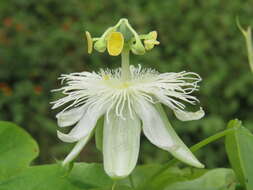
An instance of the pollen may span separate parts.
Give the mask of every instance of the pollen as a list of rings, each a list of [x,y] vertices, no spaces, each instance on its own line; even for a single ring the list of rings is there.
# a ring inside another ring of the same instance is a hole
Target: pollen
[[[114,56],[118,56],[122,51],[124,44],[124,38],[122,34],[123,33],[117,32],[113,32],[109,35],[107,43],[107,48],[109,55]]]
[[[87,30],[85,33],[87,41],[88,50],[88,54],[91,54],[92,53],[93,45],[93,41],[89,32]]]
[[[110,76],[108,75],[103,75],[103,80],[109,80],[110,78]]]
[[[127,88],[131,85],[130,84],[129,82],[123,82],[119,88],[123,88],[121,89]]]

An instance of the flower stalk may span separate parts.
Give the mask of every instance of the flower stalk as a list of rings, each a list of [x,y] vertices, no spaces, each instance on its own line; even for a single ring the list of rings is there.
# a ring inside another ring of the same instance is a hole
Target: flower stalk
[[[126,81],[130,79],[130,70],[129,63],[130,65],[129,58],[130,55],[128,54],[130,53],[128,48],[124,47],[126,48],[123,48],[123,50],[121,54],[121,73],[122,81]]]

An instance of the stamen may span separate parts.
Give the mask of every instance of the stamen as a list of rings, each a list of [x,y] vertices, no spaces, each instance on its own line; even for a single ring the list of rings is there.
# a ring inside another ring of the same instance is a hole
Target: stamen
[[[127,97],[128,107],[131,119],[135,118],[133,116],[131,105],[133,103],[131,102],[131,98],[128,96],[130,96],[127,92]]]
[[[126,108],[132,120],[134,118],[133,101],[138,101],[138,99],[144,99],[153,104],[160,102],[167,105],[172,109],[183,110],[185,107],[184,102],[194,105],[200,101],[197,98],[191,95],[192,92],[197,91],[199,87],[197,83],[201,81],[199,74],[184,71],[179,73],[168,73],[160,74],[156,71],[152,69],[142,69],[139,64],[138,67],[130,66],[130,74],[131,76],[129,80],[123,82],[121,79],[121,69],[109,70],[110,69],[102,70],[98,73],[95,72],[89,73],[90,72],[74,73],[66,75],[61,75],[60,80],[66,84],[66,86],[52,91],[60,91],[67,96],[50,103],[54,104],[52,109],[54,109],[68,103],[69,104],[63,111],[76,107],[83,106],[87,107],[88,112],[92,110],[93,106],[97,106],[97,109],[106,109],[105,115],[108,122],[109,122],[109,113],[113,110],[116,116],[125,119],[124,111]]]
[[[117,32],[113,32],[109,35],[108,39],[107,44],[108,53],[112,56],[117,56],[122,52],[124,44],[124,38],[122,34],[123,33]]]

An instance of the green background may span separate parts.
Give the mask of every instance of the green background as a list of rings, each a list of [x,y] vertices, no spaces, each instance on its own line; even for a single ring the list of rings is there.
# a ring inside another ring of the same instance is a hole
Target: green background
[[[143,56],[131,56],[131,63],[136,65],[140,63],[144,66],[154,68],[161,72],[178,72],[183,70],[196,72],[200,74],[203,79],[200,85],[200,91],[196,94],[200,100],[202,106],[206,112],[206,117],[199,121],[185,122],[178,121],[169,111],[169,118],[177,132],[189,146],[225,128],[226,122],[231,119],[236,117],[242,120],[247,128],[253,129],[253,122],[252,109],[253,105],[252,74],[249,68],[244,41],[235,21],[238,15],[243,26],[253,25],[253,0],[235,0],[231,1],[211,0],[148,0],[133,0],[125,1],[113,0],[109,1],[55,0],[1,0],[0,5],[0,120],[7,120],[12,121],[24,127],[38,141],[41,153],[36,162],[41,163],[49,163],[64,158],[73,145],[60,142],[55,135],[57,126],[54,116],[59,110],[51,110],[49,102],[56,100],[60,96],[49,91],[60,87],[60,82],[56,79],[63,73],[98,70],[102,67],[115,68],[119,66],[120,57],[111,57],[107,55],[95,52],[91,55],[87,55],[87,49],[83,31],[87,30],[94,36],[100,36],[106,28],[114,24],[122,17],[126,17],[139,33],[147,33],[152,30],[157,30],[161,44]],[[198,157],[208,168],[226,166],[227,160],[222,142],[216,142],[198,153]],[[144,163],[157,162],[161,163],[169,158],[168,154],[151,145],[146,139],[142,138],[141,152],[139,162]],[[102,161],[100,152],[96,150],[93,139],[81,154],[79,160],[86,161]]]

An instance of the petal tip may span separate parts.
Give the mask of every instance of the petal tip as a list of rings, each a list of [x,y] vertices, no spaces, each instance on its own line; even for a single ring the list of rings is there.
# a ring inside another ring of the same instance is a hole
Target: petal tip
[[[193,166],[197,167],[195,168],[200,168],[201,169],[205,168],[205,165],[201,163],[198,161],[196,163],[195,162]]]
[[[78,141],[79,139],[76,138],[69,135],[63,133],[59,131],[57,131],[57,134],[58,138],[64,142],[66,142],[70,143]]]
[[[115,172],[110,172],[106,171],[107,175],[111,177],[109,178],[112,178],[114,180],[120,180],[125,178],[129,176],[129,173],[125,174],[123,174]]]
[[[205,113],[202,107],[200,107],[200,109],[198,111],[194,112],[189,112],[181,110],[174,110],[174,113],[177,118],[182,121],[185,121],[198,120],[204,117]]]

